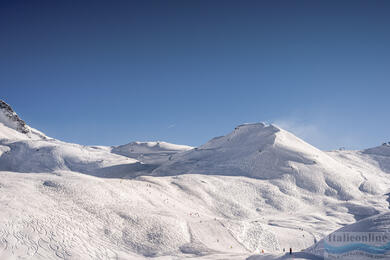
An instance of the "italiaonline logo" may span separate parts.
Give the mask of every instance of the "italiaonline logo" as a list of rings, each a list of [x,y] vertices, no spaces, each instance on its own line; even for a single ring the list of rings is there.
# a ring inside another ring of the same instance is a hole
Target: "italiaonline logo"
[[[324,259],[390,259],[390,234],[386,232],[335,232],[328,236],[324,240]]]

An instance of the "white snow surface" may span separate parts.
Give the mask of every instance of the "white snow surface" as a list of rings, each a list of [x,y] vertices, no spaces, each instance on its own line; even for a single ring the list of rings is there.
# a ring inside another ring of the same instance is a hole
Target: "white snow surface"
[[[145,163],[156,164],[160,164],[166,161],[174,154],[179,152],[186,151],[193,149],[193,147],[185,145],[180,145],[159,141],[153,142],[132,142],[128,144],[119,146],[112,147],[111,152],[117,154],[137,159]]]
[[[388,234],[390,227],[390,212],[380,214],[376,215],[361,220],[355,223],[348,225],[337,230],[328,235],[332,237],[335,234],[340,234],[347,233],[352,234],[356,233],[361,234],[369,234],[367,233],[376,234]],[[324,256],[324,239],[320,239],[322,240],[317,243],[308,249],[304,251],[309,253],[313,256]],[[381,258],[384,259],[389,259],[387,258]]]
[[[345,225],[370,217],[388,212],[390,187],[389,171],[390,155],[387,145],[361,151],[339,151],[323,152],[277,126],[260,123],[241,125],[225,136],[216,138],[197,148],[160,142],[133,142],[126,145],[113,147],[89,146],[67,143],[52,139],[20,122],[20,118],[3,116],[0,121],[0,259],[214,259],[275,259],[283,256],[283,250],[291,247],[296,251],[312,247],[314,242]],[[314,259],[302,253],[302,258]]]

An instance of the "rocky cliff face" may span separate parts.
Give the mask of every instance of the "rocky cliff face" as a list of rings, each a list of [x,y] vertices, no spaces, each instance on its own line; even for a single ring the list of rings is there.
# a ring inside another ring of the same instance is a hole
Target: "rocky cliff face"
[[[28,126],[13,110],[10,105],[9,105],[5,102],[2,100],[0,100],[0,122],[7,126],[24,134],[26,134],[30,132],[30,130]]]
[[[12,108],[12,107],[2,100],[0,100],[0,140],[21,140],[25,139],[36,140],[45,140],[50,139],[43,133],[31,127],[24,122]]]

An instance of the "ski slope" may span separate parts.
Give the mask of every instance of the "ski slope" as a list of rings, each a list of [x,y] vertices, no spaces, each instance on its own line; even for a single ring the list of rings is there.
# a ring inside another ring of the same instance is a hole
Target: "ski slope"
[[[309,248],[328,234],[344,226],[368,217],[386,213],[389,209],[389,182],[390,146],[385,145],[361,151],[321,151],[279,127],[262,123],[240,125],[229,134],[216,138],[197,148],[160,142],[132,142],[126,145],[109,147],[72,144],[51,138],[25,124],[8,104],[1,102],[0,111],[0,259],[150,259],[275,259],[283,256],[283,249],[293,248],[295,252]],[[300,255],[311,260],[310,250]]]

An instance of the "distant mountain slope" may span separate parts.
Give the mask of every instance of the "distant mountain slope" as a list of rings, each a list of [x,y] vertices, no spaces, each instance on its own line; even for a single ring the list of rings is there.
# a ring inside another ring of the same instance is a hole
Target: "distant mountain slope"
[[[377,147],[372,148],[364,150],[363,153],[368,155],[374,159],[376,161],[377,161],[382,170],[388,173],[390,173],[390,142]]]
[[[0,170],[20,172],[52,172],[62,170],[67,170],[84,173],[96,176],[107,177],[121,177],[135,171],[143,166],[137,160],[113,154],[103,149],[84,146],[76,144],[65,143],[57,140],[45,141],[47,140],[20,140],[11,142],[5,141],[0,141],[3,152],[0,158]]]
[[[147,174],[158,165],[167,160],[170,155],[182,151],[193,148],[188,146],[171,144],[164,142],[135,142],[125,145],[111,148],[99,146],[86,146],[63,142],[48,137],[39,131],[27,125],[8,104],[0,100],[0,170],[19,172],[51,172],[65,170],[84,173],[96,176],[113,178],[134,177],[141,174]]]
[[[168,160],[170,156],[179,152],[187,151],[193,149],[193,147],[185,145],[178,145],[160,141],[155,142],[132,142],[128,144],[119,146],[112,147],[111,152],[117,154],[136,159],[145,163],[156,164],[160,164]]]
[[[138,170],[143,167],[137,160],[110,153],[111,152],[99,147],[91,147],[68,143],[49,138],[44,134],[37,130],[27,125],[14,111],[8,104],[0,100],[0,170],[19,172],[52,172],[62,170],[67,170],[99,176],[110,177],[119,177]]]
[[[390,156],[388,156],[390,146],[384,145],[360,151],[337,150],[335,151],[326,152],[329,156],[338,161],[345,166],[360,174],[364,181],[358,186],[361,191],[376,195],[388,193],[390,192],[390,180],[389,176],[390,170]]]

